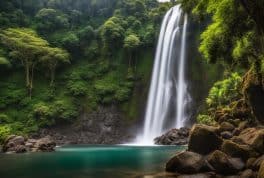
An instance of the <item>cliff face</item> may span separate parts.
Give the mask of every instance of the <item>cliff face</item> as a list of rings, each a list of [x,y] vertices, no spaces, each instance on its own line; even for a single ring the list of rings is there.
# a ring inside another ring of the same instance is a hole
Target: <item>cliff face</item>
[[[32,137],[42,137],[46,135],[50,135],[55,141],[58,145],[71,144],[119,144],[127,142],[131,137],[129,134],[129,130],[130,124],[126,120],[123,115],[115,106],[108,107],[104,107],[100,106],[97,110],[90,113],[83,112],[77,122],[69,125],[60,125],[50,128],[43,129],[37,134]]]

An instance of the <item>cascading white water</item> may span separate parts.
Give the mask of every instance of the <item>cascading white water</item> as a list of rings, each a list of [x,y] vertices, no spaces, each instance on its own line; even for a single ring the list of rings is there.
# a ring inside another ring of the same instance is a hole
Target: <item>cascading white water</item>
[[[165,130],[176,127],[177,128],[184,126],[186,117],[185,110],[185,106],[187,105],[189,96],[187,92],[187,85],[185,79],[185,69],[186,47],[186,34],[188,22],[187,15],[184,15],[179,4],[169,10],[166,14],[163,20],[157,47],[151,83],[145,116],[145,120],[143,134],[138,137],[137,143],[148,145],[153,143],[154,138],[161,135]]]

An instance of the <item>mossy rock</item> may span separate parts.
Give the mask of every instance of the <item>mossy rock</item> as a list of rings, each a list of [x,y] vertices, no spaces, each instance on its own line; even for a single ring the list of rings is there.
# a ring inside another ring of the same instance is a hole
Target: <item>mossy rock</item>
[[[253,114],[256,118],[256,119],[262,123],[264,123],[264,95],[263,82],[263,78],[262,74],[257,73],[253,68],[252,69],[248,71],[243,80],[243,87],[242,89],[244,96],[246,102],[249,106],[250,107]]]
[[[257,155],[257,153],[251,148],[247,145],[244,145],[238,144],[229,140],[225,140],[221,148],[222,151],[232,157],[236,157],[241,158],[245,161],[250,157],[258,156]]]
[[[243,143],[248,145],[254,149],[258,152],[262,154],[264,153],[264,129],[250,128],[248,128],[241,132],[239,136],[233,137],[233,139],[236,143],[237,142]]]
[[[242,170],[244,169],[245,165],[241,159],[237,158],[233,158],[231,157],[219,150],[215,150],[215,151],[208,155],[207,161],[212,167],[214,172],[225,175],[231,175],[236,174]]]
[[[222,122],[220,125],[219,131],[221,132],[226,131],[233,131],[235,129],[234,125],[228,122]]]
[[[222,139],[216,134],[218,132],[218,128],[216,127],[209,126],[205,125],[198,124],[194,125],[190,132],[189,144],[188,149],[191,151],[201,154],[207,154],[215,150],[220,148],[222,143]]]
[[[264,178],[264,161],[263,161],[260,167],[258,174],[258,178]]]
[[[197,153],[186,151],[178,153],[174,156],[174,157],[167,162],[166,167],[166,171],[171,172],[184,173],[189,174],[198,173],[204,165],[205,164],[203,156]]]

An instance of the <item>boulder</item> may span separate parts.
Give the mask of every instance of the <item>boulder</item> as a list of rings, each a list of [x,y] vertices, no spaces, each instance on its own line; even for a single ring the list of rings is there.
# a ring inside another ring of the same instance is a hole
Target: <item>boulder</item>
[[[261,75],[258,73],[252,68],[246,74],[243,79],[243,89],[242,89],[244,97],[246,102],[250,108],[254,116],[262,123],[264,123],[264,107],[263,103],[264,99],[263,80],[263,75]]]
[[[225,140],[222,145],[221,150],[225,153],[232,157],[236,157],[241,158],[245,161],[250,157],[256,156],[257,154],[254,150],[247,145],[244,145],[238,144],[230,140]]]
[[[201,154],[207,154],[217,149],[219,149],[222,143],[222,139],[215,133],[218,131],[218,128],[216,127],[209,126],[197,124],[195,125],[194,125],[190,132],[188,150],[194,152]]]
[[[218,150],[216,150],[208,156],[207,160],[209,164],[213,167],[214,171],[217,173],[225,175],[235,174],[242,170],[245,166],[245,165],[242,160],[238,158],[234,158],[230,157],[224,153]]]
[[[221,132],[228,131],[232,132],[235,128],[236,127],[232,124],[228,122],[222,122],[220,125],[219,131]]]
[[[255,159],[253,163],[251,164],[251,168],[256,171],[259,170],[260,167],[262,162],[264,162],[264,155],[260,156],[259,158]]]
[[[185,128],[181,128],[179,129],[172,129],[163,135],[154,139],[155,144],[160,145],[186,145],[188,142],[189,130],[191,129]]]
[[[237,128],[235,128],[232,133],[233,136],[238,136],[241,132],[242,131]]]
[[[232,133],[229,131],[223,131],[225,132],[221,132],[221,134],[220,134],[223,139],[229,139],[233,137]]]
[[[207,173],[202,173],[196,174],[182,175],[176,177],[178,178],[216,178],[216,174],[211,172]]]
[[[258,159],[256,158],[252,157],[254,158],[249,158],[246,163],[246,168],[252,169],[253,167],[254,162]]]
[[[264,129],[250,128],[248,128],[241,132],[239,136],[235,137],[234,136],[234,141],[239,142],[246,144],[250,146],[257,151],[263,154],[264,152]]]
[[[54,151],[54,149],[56,145],[56,143],[52,140],[50,136],[46,136],[46,137],[40,139],[36,141],[36,142],[34,146],[35,150],[38,151],[46,152],[50,152]]]
[[[197,173],[200,171],[204,164],[204,160],[203,156],[197,153],[186,151],[178,153],[172,158],[172,159],[167,162],[166,167],[166,171],[171,172],[175,172],[187,174],[192,174]]]
[[[14,149],[15,153],[23,153],[27,152],[26,146],[24,145],[17,145]]]
[[[25,138],[21,136],[12,135],[10,136],[4,141],[3,150],[5,152],[15,152],[19,153],[23,152],[20,150],[22,150],[20,146],[21,145],[25,145]]]
[[[264,178],[264,161],[262,161],[260,168],[258,172],[258,178]]]
[[[247,128],[248,128],[248,121],[243,121],[239,123],[238,128],[239,130],[243,130]]]
[[[254,173],[251,169],[248,169],[244,170],[244,171],[240,173],[240,178],[255,178],[256,176],[255,171]]]

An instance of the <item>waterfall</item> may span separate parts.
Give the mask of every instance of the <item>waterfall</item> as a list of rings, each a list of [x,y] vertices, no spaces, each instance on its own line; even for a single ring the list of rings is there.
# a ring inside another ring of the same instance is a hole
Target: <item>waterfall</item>
[[[153,69],[152,76],[145,116],[145,120],[143,134],[139,136],[137,142],[143,144],[153,144],[153,139],[158,136],[159,136],[165,131],[172,128],[179,128],[185,126],[186,116],[185,109],[189,99],[189,95],[187,91],[187,86],[185,78],[186,41],[186,34],[188,22],[188,17],[181,11],[180,5],[176,5],[167,12],[163,20],[158,41]]]

